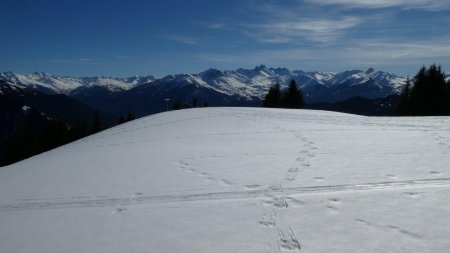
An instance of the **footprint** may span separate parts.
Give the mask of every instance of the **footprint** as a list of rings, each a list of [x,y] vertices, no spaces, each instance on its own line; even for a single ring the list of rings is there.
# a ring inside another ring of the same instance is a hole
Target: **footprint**
[[[245,185],[246,189],[251,190],[257,189],[263,187],[261,185],[257,184],[254,184],[250,185]]]
[[[301,246],[293,231],[291,227],[289,226],[286,230],[278,229],[279,241],[279,248],[283,251],[300,251],[301,247]]]
[[[386,174],[385,176],[391,179],[395,179],[398,178],[396,175],[390,174]]]
[[[314,177],[314,180],[320,182],[322,182],[326,179],[323,177]]]
[[[294,181],[298,175],[298,173],[291,173],[287,175],[285,179],[288,181]]]
[[[330,213],[335,214],[339,212],[339,209],[338,208],[331,205],[325,205],[325,206]]]
[[[288,168],[288,172],[296,173],[299,172],[299,168],[297,167],[293,167],[289,169]]]
[[[276,224],[276,213],[272,210],[265,207],[263,207],[260,219],[259,220],[259,224],[265,227],[274,227]]]
[[[414,233],[404,229],[398,227],[393,225],[388,225],[387,227],[393,230],[410,237],[417,239],[421,239],[422,237],[421,235]]]
[[[328,201],[333,204],[340,204],[340,200],[337,198],[329,198]]]
[[[299,157],[295,160],[298,161],[305,161],[305,158],[303,157]]]
[[[280,192],[283,190],[281,185],[271,185],[268,189],[269,191]]]
[[[441,172],[437,171],[433,171],[435,170],[428,172],[433,175],[441,175]]]
[[[112,214],[122,213],[123,212],[127,210],[127,208],[123,207],[119,208],[115,208],[117,209],[113,210]]]
[[[142,192],[138,192],[136,193],[135,193],[131,196],[135,198],[137,197],[140,197],[144,194]]]
[[[221,182],[226,185],[228,186],[233,185],[234,185],[234,183],[226,179],[221,179]]]
[[[282,208],[288,208],[288,204],[284,196],[278,196],[273,198],[273,204],[275,207]]]
[[[296,207],[305,206],[306,204],[306,203],[300,200],[296,199],[292,197],[286,197],[286,199],[287,199],[291,202],[293,206],[298,206]]]
[[[412,198],[416,198],[419,197],[419,193],[415,192],[404,192],[405,195]]]
[[[308,162],[304,162],[303,161],[302,166],[307,167],[311,166],[310,165],[310,163]]]

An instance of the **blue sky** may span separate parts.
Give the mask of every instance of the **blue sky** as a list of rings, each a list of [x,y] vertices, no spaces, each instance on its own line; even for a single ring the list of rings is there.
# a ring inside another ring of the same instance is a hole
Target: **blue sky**
[[[292,69],[327,71],[335,72],[352,69],[365,69],[372,67],[401,75],[414,74],[420,66],[435,63],[441,64],[446,71],[450,73],[450,3],[446,0],[288,0],[281,1],[231,0],[194,0],[190,1],[170,0],[161,1],[155,0],[0,0],[1,11],[0,20],[0,72],[9,71],[24,73],[40,71],[61,75],[88,76],[99,75],[109,76],[154,75],[158,77],[176,73],[197,73],[211,67],[221,69],[251,68],[260,64],[272,67],[286,67]]]

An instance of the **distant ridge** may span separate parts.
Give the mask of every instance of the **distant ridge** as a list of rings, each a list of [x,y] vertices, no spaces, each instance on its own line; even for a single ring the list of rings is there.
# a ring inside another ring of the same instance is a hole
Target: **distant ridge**
[[[306,103],[332,103],[345,100],[357,96],[368,99],[376,99],[399,93],[405,78],[386,72],[370,68],[366,70],[352,70],[336,73],[313,71],[291,70],[284,68],[269,68],[264,65],[259,65],[252,69],[245,69],[241,68],[232,71],[228,70],[223,71],[211,68],[196,74],[176,74],[157,79],[150,75],[124,78],[102,77],[62,77],[40,72],[29,74],[18,74],[10,72],[0,73],[0,79],[18,87],[36,90],[51,94],[60,93],[68,95],[100,110],[115,114],[125,113],[131,107],[140,116],[162,111],[163,107],[161,100],[168,96],[173,101],[182,100],[188,103],[195,97],[200,101],[208,101],[210,105],[221,106],[258,106],[272,84],[279,83],[284,90],[291,80],[295,80],[297,84],[304,94]]]

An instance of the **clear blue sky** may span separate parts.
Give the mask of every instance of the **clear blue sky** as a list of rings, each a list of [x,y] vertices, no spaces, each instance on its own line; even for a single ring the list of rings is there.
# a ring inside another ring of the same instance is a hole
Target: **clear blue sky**
[[[0,0],[0,72],[9,71],[24,73],[40,71],[61,75],[90,76],[94,75],[123,76],[152,74],[158,77],[176,73],[196,73],[211,67],[222,69],[250,68],[260,64],[273,67],[285,67],[293,69],[329,71],[334,72],[351,69],[364,69],[372,67],[398,74],[414,74],[420,66],[435,63],[441,64],[446,71],[450,73],[450,3],[446,0],[289,0],[278,1],[248,0],[163,0]]]

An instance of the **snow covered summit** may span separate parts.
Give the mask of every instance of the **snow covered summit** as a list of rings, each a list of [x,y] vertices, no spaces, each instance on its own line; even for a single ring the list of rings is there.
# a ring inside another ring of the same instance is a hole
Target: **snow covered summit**
[[[177,111],[153,115],[118,126],[7,167],[0,167],[0,252],[277,252],[448,252],[450,227],[450,177],[450,117],[404,118],[374,118],[320,111],[243,108],[203,108]]]
[[[183,99],[207,92],[205,99],[210,101],[215,100],[232,100],[243,107],[243,104],[238,101],[247,101],[259,105],[272,84],[279,83],[284,90],[291,80],[295,80],[304,93],[307,102],[331,102],[342,101],[355,96],[360,96],[370,99],[379,98],[394,94],[399,93],[405,78],[371,68],[365,71],[355,70],[334,73],[313,71],[307,72],[300,70],[291,70],[284,68],[274,68],[261,65],[251,69],[224,70],[211,69],[195,74],[176,74],[157,79],[152,76],[122,78],[100,77],[61,77],[45,73],[34,73],[25,75],[8,72],[0,73],[0,79],[24,88],[39,90],[48,93],[61,93],[72,96],[89,105],[94,106],[91,100],[97,101],[104,99],[104,94],[126,92],[118,95],[126,97],[135,94],[140,94],[131,100],[147,100],[151,97],[156,100],[160,100],[164,97],[158,93],[162,90],[165,96],[174,90]],[[104,102],[110,105],[110,100]]]
[[[150,82],[154,80],[154,76],[139,76],[124,78],[100,77],[63,77],[41,72],[36,72],[29,74],[20,74],[9,72],[0,73],[0,80],[4,80],[11,84],[24,88],[29,88],[42,91],[46,93],[60,93],[64,94],[77,93],[81,90],[94,87],[102,87],[114,92],[128,90],[144,83]]]

